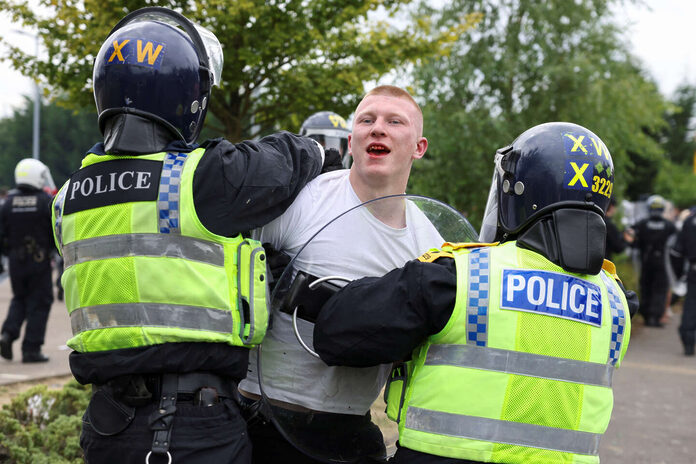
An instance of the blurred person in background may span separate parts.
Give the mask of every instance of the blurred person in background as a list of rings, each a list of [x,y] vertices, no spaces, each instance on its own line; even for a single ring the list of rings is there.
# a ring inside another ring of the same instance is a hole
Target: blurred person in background
[[[346,168],[350,167],[351,158],[348,154],[348,138],[350,131],[343,117],[333,112],[327,111],[322,111],[314,114],[307,118],[303,123],[300,130],[300,135],[309,137],[317,141],[327,150],[332,148],[338,151],[341,165]],[[331,160],[329,164],[335,164]]]
[[[666,204],[665,199],[658,195],[652,195],[647,199],[648,216],[635,224],[632,230],[636,237],[631,245],[639,251],[641,268],[640,273],[640,312],[644,319],[646,327],[663,327],[661,320],[665,312],[668,301],[669,287],[669,281],[667,267],[667,244],[670,237],[676,233],[676,227],[671,221],[663,217]]]
[[[616,200],[612,197],[605,215],[605,220],[607,231],[606,235],[605,258],[609,260],[613,260],[615,255],[622,253],[633,240],[633,238],[629,232],[619,230],[613,219],[617,211]]]
[[[692,208],[691,214],[683,220],[683,224],[674,246],[670,251],[670,256],[673,270],[677,279],[686,273],[687,285],[687,292],[684,300],[682,317],[679,332],[685,356],[694,356],[696,339],[696,214]]]
[[[51,205],[52,197],[46,190],[56,190],[48,167],[39,160],[28,158],[20,161],[15,168],[15,176],[16,188],[10,191],[0,210],[0,246],[9,259],[9,271],[12,290],[13,294],[7,316],[2,326],[0,337],[0,355],[7,360],[13,360],[12,342],[19,338],[22,325],[26,322],[24,337],[22,343],[22,362],[27,363],[45,362],[49,360],[41,351],[44,340],[49,312],[53,301],[52,284],[51,257],[55,249],[52,237],[51,214]]]

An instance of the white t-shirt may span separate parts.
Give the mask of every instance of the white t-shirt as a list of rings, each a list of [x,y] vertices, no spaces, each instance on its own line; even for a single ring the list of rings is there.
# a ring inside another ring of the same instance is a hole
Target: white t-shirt
[[[291,316],[274,311],[272,326],[262,344],[263,391],[271,398],[316,410],[347,414],[365,414],[378,396],[387,379],[391,364],[367,368],[330,367],[304,350],[298,342],[293,331]],[[413,203],[406,202],[406,227],[402,229],[392,228],[378,220],[364,207],[351,211],[320,232],[302,252],[295,263],[295,267],[317,277],[340,275],[352,280],[367,276],[380,276],[435,247],[440,247],[444,241],[433,225]],[[285,213],[255,233],[255,237],[294,257],[313,235],[337,216],[361,203],[348,180],[349,169],[325,173],[308,183]],[[260,394],[257,375],[257,350],[252,350],[247,378],[239,384],[242,390]],[[313,347],[313,324],[298,319],[299,330],[306,344]],[[345,282],[331,281],[342,286]],[[404,202],[400,199],[388,201]]]

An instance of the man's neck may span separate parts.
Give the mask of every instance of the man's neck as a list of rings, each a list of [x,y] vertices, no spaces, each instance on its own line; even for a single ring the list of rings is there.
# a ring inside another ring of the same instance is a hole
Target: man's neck
[[[391,182],[386,178],[379,182],[366,182],[358,176],[355,170],[351,170],[349,177],[350,183],[359,200],[364,203],[368,201],[387,196],[404,194],[407,182],[407,178],[405,181]],[[405,213],[405,206],[402,198],[396,198],[377,201],[372,203],[368,207],[370,212],[378,219],[385,224],[394,228],[403,228],[406,226]]]

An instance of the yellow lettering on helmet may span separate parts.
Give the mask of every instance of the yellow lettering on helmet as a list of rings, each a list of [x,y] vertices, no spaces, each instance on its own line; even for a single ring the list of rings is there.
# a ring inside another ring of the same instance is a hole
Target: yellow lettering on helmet
[[[334,127],[338,127],[345,128],[347,127],[345,120],[341,117],[337,115],[329,115],[328,117]]]
[[[110,62],[116,57],[117,57],[119,61],[125,61],[125,60],[121,52],[122,48],[130,41],[130,39],[126,39],[119,45],[118,41],[114,40],[113,43],[114,50],[112,54],[108,60],[108,62]]]
[[[595,148],[597,154],[600,158],[603,154],[607,160],[610,160],[608,150],[604,150],[605,146],[601,143],[599,143],[592,137],[590,137],[591,140]]]
[[[572,147],[571,152],[575,152],[579,146],[583,153],[587,154],[587,152],[586,148],[582,145],[582,141],[584,140],[584,135],[582,135],[577,138],[576,138],[571,134],[564,134],[567,136],[574,142],[574,146]]]
[[[575,162],[569,162],[575,172],[574,176],[568,184],[568,186],[573,186],[579,180],[583,187],[587,188],[588,186],[583,176],[584,171],[586,170],[589,165],[588,163],[585,163],[579,168]]]
[[[138,62],[143,62],[145,59],[145,55],[147,55],[147,60],[149,65],[154,65],[157,58],[162,49],[162,45],[158,45],[153,54],[153,45],[151,42],[147,42],[143,48],[141,40],[137,40],[137,58]]]

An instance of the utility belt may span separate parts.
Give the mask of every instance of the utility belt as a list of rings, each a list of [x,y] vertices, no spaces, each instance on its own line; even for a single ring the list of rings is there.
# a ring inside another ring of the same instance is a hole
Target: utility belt
[[[176,401],[182,403],[188,403],[196,405],[206,405],[218,403],[221,398],[236,398],[236,382],[224,379],[216,375],[205,372],[194,372],[183,374],[148,374],[128,375],[117,377],[102,385],[93,385],[93,395],[100,390],[111,394],[114,398],[131,407],[139,407],[157,401],[163,393],[163,381],[166,376],[176,376]]]
[[[94,385],[91,400],[85,415],[95,432],[103,436],[115,435],[125,430],[135,418],[136,408],[152,404],[156,405],[148,417],[148,422],[154,435],[152,447],[146,458],[148,464],[151,454],[159,454],[167,457],[171,463],[169,449],[173,421],[177,403],[190,404],[202,407],[209,407],[219,403],[226,399],[235,399],[237,388],[236,382],[205,372],[194,372],[183,374],[129,375],[117,377],[102,385]]]

